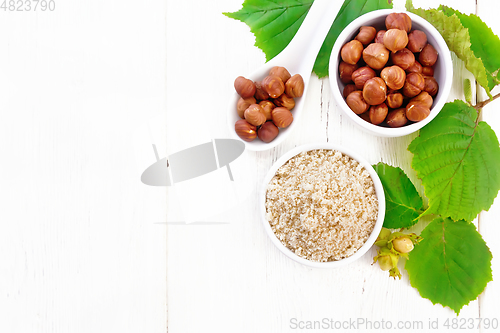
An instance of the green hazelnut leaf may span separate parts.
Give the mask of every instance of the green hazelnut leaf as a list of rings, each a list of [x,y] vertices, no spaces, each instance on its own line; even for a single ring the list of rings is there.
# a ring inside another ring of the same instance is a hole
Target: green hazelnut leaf
[[[422,297],[430,300],[434,304],[439,303],[450,308],[458,314],[462,308],[481,294],[489,281],[492,281],[492,273],[491,266],[492,254],[473,224],[462,220],[455,222],[450,219],[444,219],[437,217],[421,233],[422,239],[409,254],[409,258],[405,265],[412,287],[416,288]]]
[[[490,98],[492,98],[490,86],[489,82],[497,79],[488,74],[482,59],[475,55],[474,51],[472,50],[471,39],[468,29],[463,26],[458,16],[455,14],[448,16],[442,11],[438,9],[430,9],[426,10],[419,8],[414,8],[411,0],[407,0],[406,7],[408,11],[420,16],[430,22],[440,33],[447,44],[450,50],[454,52],[464,63],[466,68],[473,74],[479,84],[483,87]]]
[[[337,15],[319,52],[313,70],[317,75],[320,78],[328,76],[329,61],[333,46],[336,40],[345,27],[355,19],[360,16],[369,12],[380,9],[392,9],[393,5],[391,0],[345,0]]]
[[[243,22],[247,24],[256,38],[255,46],[261,49],[266,55],[267,62],[278,54],[285,48],[295,35],[308,12],[314,0],[286,0],[282,1],[270,0],[245,0],[240,10],[232,13],[222,13],[226,16]]]
[[[383,227],[391,229],[407,228],[417,223],[419,217],[422,212],[423,202],[421,197],[413,184],[401,168],[390,166],[383,163],[379,163],[373,167],[378,174],[383,186],[386,200],[386,211]]]
[[[313,0],[245,0],[240,10],[230,13],[222,13],[228,17],[241,21],[247,24],[256,38],[255,45],[263,51],[268,61],[276,56],[285,48],[295,35],[312,5]],[[391,0],[345,0],[318,54],[313,70],[320,78],[327,76],[330,56],[333,46],[339,34],[351,21],[361,15],[374,10],[381,9],[393,8]]]
[[[491,89],[495,86],[500,83],[496,76],[496,72],[500,69],[500,57],[492,56],[500,53],[500,38],[492,32],[491,28],[486,25],[477,15],[472,14],[466,15],[449,7],[441,5],[439,8],[445,15],[449,16],[456,15],[464,27],[467,28],[470,36],[471,49],[476,57],[481,59],[486,70],[488,82],[488,88]]]
[[[412,166],[422,181],[425,193],[429,200],[429,207],[422,215],[436,214],[453,219],[471,221],[483,210],[488,210],[491,206],[500,189],[500,174],[497,169],[500,164],[500,151],[499,142],[494,132],[487,123],[479,121],[478,112],[474,108],[462,101],[457,100],[445,104],[443,108],[433,121],[420,130],[420,134],[410,143],[408,150],[413,153]]]

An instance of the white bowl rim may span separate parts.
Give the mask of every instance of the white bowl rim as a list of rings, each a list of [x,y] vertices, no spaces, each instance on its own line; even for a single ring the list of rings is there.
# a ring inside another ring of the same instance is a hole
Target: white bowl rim
[[[340,33],[335,42],[330,56],[329,67],[329,76],[330,86],[336,103],[340,108],[354,123],[370,133],[378,136],[387,137],[398,137],[414,133],[426,125],[436,117],[446,102],[452,87],[453,79],[453,64],[450,51],[446,43],[441,35],[433,25],[423,18],[410,12],[401,11],[397,11],[393,9],[380,9],[365,14],[355,19]],[[444,85],[439,87],[440,98],[435,100],[429,116],[424,120],[405,126],[397,128],[383,127],[368,123],[352,112],[347,105],[338,88],[337,61],[339,57],[340,50],[344,43],[351,34],[362,26],[364,22],[395,12],[404,12],[409,15],[412,21],[418,25],[422,26],[426,33],[431,35],[436,41],[437,45],[432,44],[438,52],[440,59],[443,63],[443,67],[445,72]]]
[[[303,265],[316,268],[335,268],[343,266],[353,262],[363,256],[374,244],[382,228],[384,222],[386,201],[383,186],[377,173],[370,163],[357,153],[350,149],[339,145],[328,143],[318,143],[314,144],[308,144],[299,146],[292,149],[279,158],[272,166],[265,177],[259,195],[261,220],[265,230],[274,245],[284,254],[289,258]],[[326,262],[316,262],[301,257],[295,254],[279,241],[266,218],[266,207],[265,207],[267,187],[277,170],[291,158],[303,152],[319,149],[336,150],[354,159],[366,169],[373,181],[378,201],[378,216],[373,230],[366,242],[352,255],[342,260]]]

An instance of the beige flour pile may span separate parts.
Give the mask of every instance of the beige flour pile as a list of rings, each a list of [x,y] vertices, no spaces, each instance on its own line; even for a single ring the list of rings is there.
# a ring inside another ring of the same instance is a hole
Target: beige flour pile
[[[320,149],[301,153],[292,158],[279,168],[267,187],[266,200],[267,218],[275,234],[284,245],[301,257],[314,261],[322,262],[338,260],[351,256],[365,243],[374,227],[378,213],[378,203],[373,182],[368,172],[357,161],[337,151]]]

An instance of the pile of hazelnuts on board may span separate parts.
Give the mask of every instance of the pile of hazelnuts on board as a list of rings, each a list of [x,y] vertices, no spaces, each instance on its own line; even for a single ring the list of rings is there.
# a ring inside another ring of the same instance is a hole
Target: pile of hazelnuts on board
[[[235,123],[235,130],[238,136],[243,140],[249,142],[253,141],[257,137],[263,142],[268,143],[274,140],[279,133],[279,128],[287,128],[293,121],[293,116],[291,111],[295,106],[295,98],[303,96],[304,86],[304,81],[300,74],[296,74],[292,76],[286,68],[279,66],[275,66],[270,71],[268,75],[261,82],[255,82],[242,76],[237,77],[234,82],[234,86],[236,91],[240,96],[236,106],[237,113],[241,119]]]
[[[387,30],[377,30],[372,26],[362,26],[355,38],[344,45],[341,50],[341,56],[342,60],[339,65],[339,75],[341,80],[345,85],[343,96],[350,109],[364,120],[376,125],[394,127],[399,127],[423,120],[429,115],[433,102],[433,97],[438,93],[438,84],[434,76],[434,65],[438,58],[438,54],[434,47],[428,43],[426,33],[420,30],[412,30],[412,20],[406,13],[390,13],[385,20],[385,26]]]

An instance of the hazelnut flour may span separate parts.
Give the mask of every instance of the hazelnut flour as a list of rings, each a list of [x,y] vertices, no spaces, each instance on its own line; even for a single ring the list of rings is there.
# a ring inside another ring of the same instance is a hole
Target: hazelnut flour
[[[351,256],[366,242],[376,223],[378,212],[378,202],[373,182],[368,172],[359,163],[348,156],[334,150],[319,149],[300,153],[289,160],[279,168],[267,187],[266,198],[266,215],[273,231],[279,240],[288,248],[299,256],[313,261],[322,262],[339,260]]]

